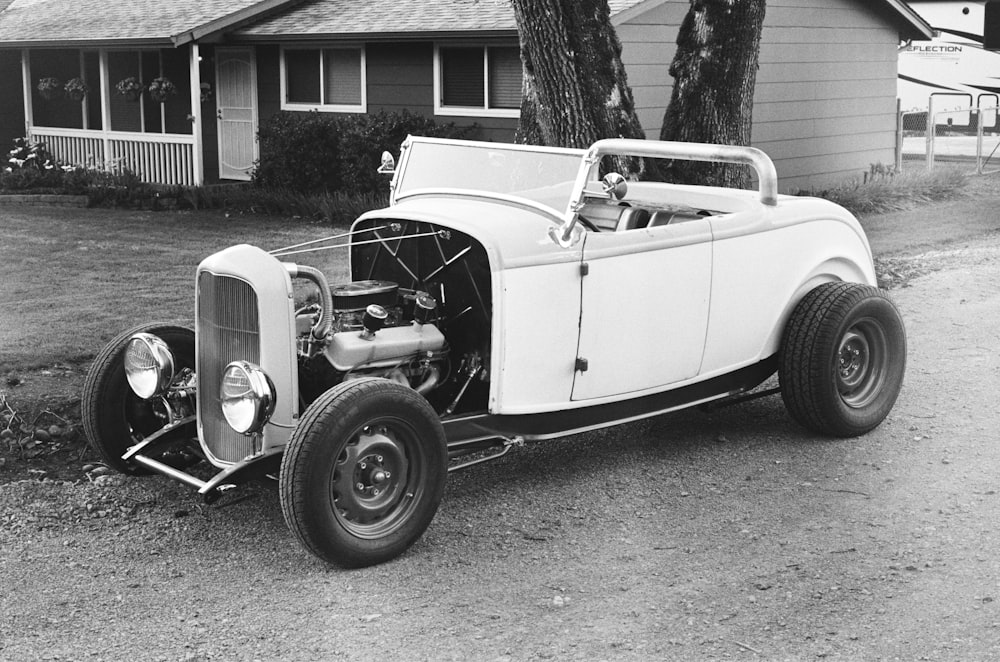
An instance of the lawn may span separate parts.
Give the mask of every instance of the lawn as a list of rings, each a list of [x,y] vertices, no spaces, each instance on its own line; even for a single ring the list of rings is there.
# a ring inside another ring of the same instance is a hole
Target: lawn
[[[221,212],[143,212],[101,209],[71,209],[51,207],[0,208],[0,374],[62,363],[80,363],[93,357],[107,341],[124,329],[148,321],[191,321],[194,313],[194,278],[197,265],[206,256],[236,243],[250,243],[268,250],[318,238],[343,230],[314,222],[259,216],[227,216]],[[347,251],[339,249],[286,258],[323,269],[332,283],[347,279]]]

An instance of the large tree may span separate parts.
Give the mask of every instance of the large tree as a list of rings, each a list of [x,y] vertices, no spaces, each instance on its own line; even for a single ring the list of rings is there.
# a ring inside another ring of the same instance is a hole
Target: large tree
[[[679,30],[676,53],[670,68],[674,81],[671,99],[665,113],[660,139],[734,145],[750,145],[753,96],[759,57],[759,46],[765,10],[765,0],[690,0],[690,9]],[[670,180],[677,182],[742,187],[750,185],[748,167],[728,164],[676,162],[666,172]]]
[[[607,0],[510,0],[514,10],[520,38],[525,84],[517,141],[527,143],[583,148],[602,138],[615,137],[644,138],[644,133],[636,114],[632,95],[621,59],[621,45],[612,24]]]

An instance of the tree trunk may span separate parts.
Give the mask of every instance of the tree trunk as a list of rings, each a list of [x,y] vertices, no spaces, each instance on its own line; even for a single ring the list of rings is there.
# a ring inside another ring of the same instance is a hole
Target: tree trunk
[[[635,112],[634,103],[621,58],[621,45],[612,24],[607,0],[511,0],[517,21],[525,77],[520,119],[516,140],[523,143],[583,148],[602,138],[618,137],[645,138],[644,133]]]
[[[759,46],[765,10],[765,0],[690,0],[690,9],[679,30],[676,53],[669,71],[675,80],[670,103],[666,110],[660,138],[667,140],[749,146],[751,135],[753,95],[759,56]],[[669,180],[680,183],[703,184],[745,188],[750,184],[749,167],[727,164],[676,161],[665,170]]]

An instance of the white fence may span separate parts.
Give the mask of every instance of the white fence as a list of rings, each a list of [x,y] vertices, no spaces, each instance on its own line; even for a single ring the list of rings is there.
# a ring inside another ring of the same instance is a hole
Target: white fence
[[[928,169],[944,163],[954,166],[974,169],[977,174],[989,174],[1000,171],[1000,118],[997,107],[970,108],[966,107],[937,111],[912,111],[899,113],[897,137],[897,167],[902,167],[904,162],[923,161]]]
[[[57,160],[62,163],[118,171],[127,169],[133,172],[144,182],[158,184],[191,186],[202,183],[197,180],[195,162],[196,143],[194,135],[176,134],[158,134],[54,128],[48,127],[31,127],[31,140],[44,143]]]

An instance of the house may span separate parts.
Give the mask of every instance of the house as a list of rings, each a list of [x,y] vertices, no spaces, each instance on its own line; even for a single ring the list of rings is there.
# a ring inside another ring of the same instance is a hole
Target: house
[[[125,163],[148,181],[188,184],[249,178],[256,155],[255,134],[261,120],[280,110],[355,113],[407,109],[442,121],[479,125],[483,140],[510,140],[517,125],[521,76],[516,28],[511,7],[501,0],[14,0],[0,15],[0,77],[14,93],[0,100],[0,139],[27,134],[45,142],[63,162]],[[930,38],[930,28],[900,0],[768,0],[755,99],[752,143],[772,154],[785,187],[815,185],[866,170],[871,162],[893,162],[895,124],[896,50],[901,39]],[[612,16],[623,45],[623,56],[641,120],[649,138],[658,136],[672,81],[668,71],[678,27],[689,6],[688,0],[609,0]],[[145,94],[132,101],[117,92],[117,85],[131,77],[146,83],[156,78],[168,78],[177,90],[162,103]],[[90,90],[81,102],[57,94],[46,100],[37,86],[42,78],[83,79]]]

